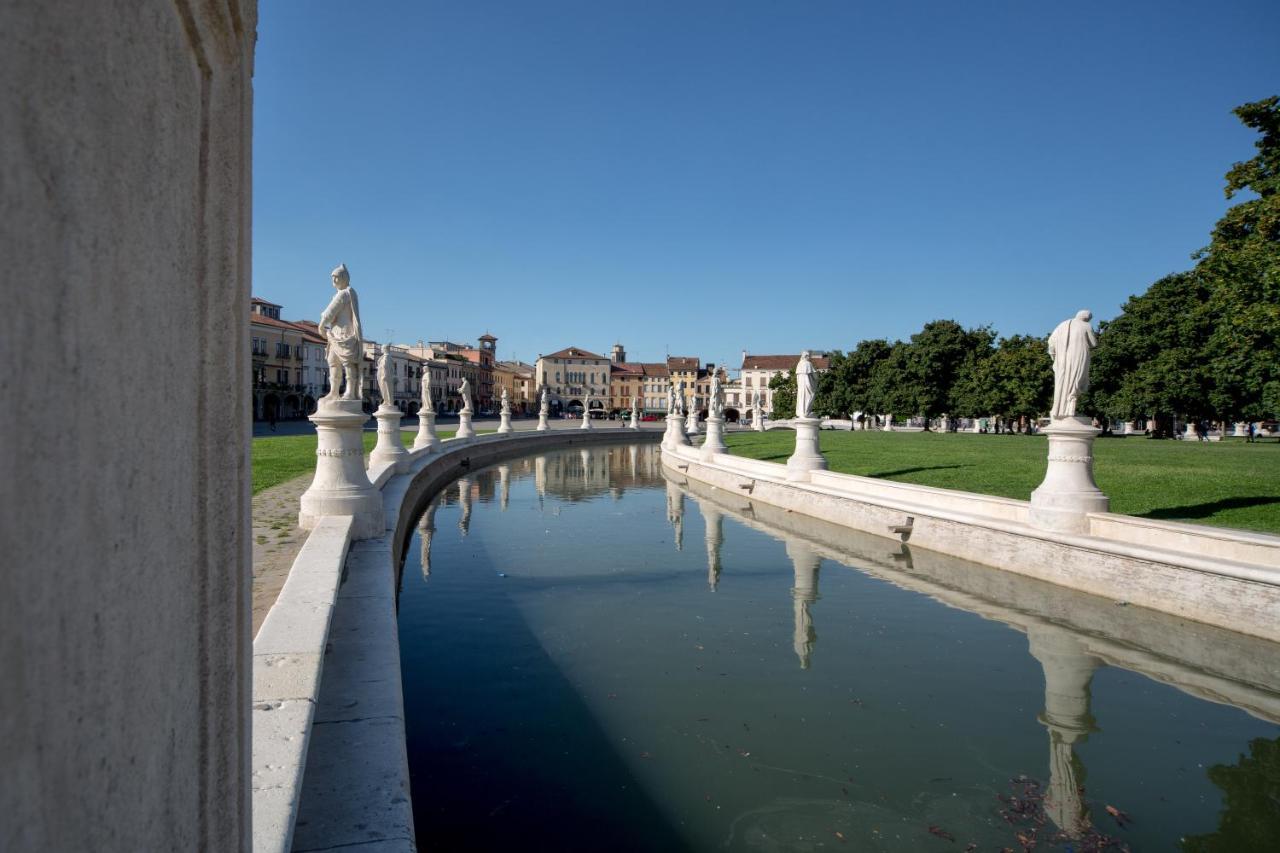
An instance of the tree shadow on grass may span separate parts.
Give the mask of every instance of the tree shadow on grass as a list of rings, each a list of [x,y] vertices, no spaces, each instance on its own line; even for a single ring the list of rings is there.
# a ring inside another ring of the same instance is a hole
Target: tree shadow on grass
[[[1193,518],[1197,519],[1208,518],[1221,511],[1235,509],[1242,509],[1271,504],[1280,503],[1280,496],[1251,496],[1247,497],[1235,497],[1204,503],[1174,507],[1157,508],[1142,514],[1138,517],[1155,519],[1176,520]]]
[[[925,471],[966,468],[974,466],[962,464],[948,465],[924,466],[898,469],[889,471],[875,472],[865,475],[874,478],[890,478],[896,476]]]

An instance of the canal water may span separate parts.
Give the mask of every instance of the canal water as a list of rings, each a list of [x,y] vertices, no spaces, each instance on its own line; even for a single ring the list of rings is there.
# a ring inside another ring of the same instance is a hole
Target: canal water
[[[425,850],[1071,850],[1280,850],[1280,657],[1277,646],[916,549],[897,540],[851,532],[663,473],[655,445],[620,445],[542,454],[470,473],[437,496],[417,523],[402,569],[399,616],[412,794],[419,846]]]

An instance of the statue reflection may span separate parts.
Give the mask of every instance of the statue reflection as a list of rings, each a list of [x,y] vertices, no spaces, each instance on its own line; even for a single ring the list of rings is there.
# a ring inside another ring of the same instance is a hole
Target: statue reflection
[[[545,496],[547,491],[547,457],[544,455],[539,455],[534,459],[535,481],[535,487],[539,496]]]
[[[502,464],[498,466],[499,482],[499,495],[500,509],[505,512],[508,506],[510,490],[510,476],[511,470],[509,464]]]
[[[458,489],[458,495],[461,506],[461,513],[458,525],[464,537],[468,534],[472,508],[472,482],[470,478],[464,476],[457,481]]]
[[[1042,665],[1045,677],[1045,711],[1037,718],[1048,729],[1050,746],[1050,779],[1044,802],[1047,815],[1067,836],[1083,836],[1090,828],[1091,822],[1083,796],[1085,769],[1075,753],[1075,745],[1086,740],[1089,733],[1096,730],[1090,710],[1090,685],[1093,673],[1103,662],[1089,654],[1075,634],[1048,624],[1028,627],[1030,652]]]
[[[667,510],[667,521],[673,525],[675,533],[674,540],[677,551],[682,551],[684,500],[684,492],[673,482],[667,479],[666,484]]]
[[[794,584],[792,590],[794,623],[793,647],[803,669],[808,669],[816,642],[816,634],[810,610],[812,603],[818,600],[818,577],[821,558],[805,543],[797,539],[787,539],[786,550],[793,564]]]
[[[434,499],[427,507],[419,521],[418,526],[420,545],[420,560],[422,576],[426,580],[430,575],[430,555],[432,536],[436,530],[434,522],[435,515],[438,505]]]
[[[723,522],[724,514],[709,503],[700,503],[700,507],[705,523],[705,539],[708,567],[708,585],[711,591],[716,591],[721,571],[721,551],[723,543]]]

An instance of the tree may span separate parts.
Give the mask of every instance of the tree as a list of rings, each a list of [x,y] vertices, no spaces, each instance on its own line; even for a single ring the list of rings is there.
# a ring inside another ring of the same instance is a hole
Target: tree
[[[954,402],[952,394],[959,373],[969,359],[989,350],[995,335],[988,326],[967,330],[951,319],[928,322],[920,331],[911,337],[907,364],[914,392],[915,404],[908,413],[924,415],[926,421],[953,410]]]
[[[821,413],[833,416],[872,410],[869,400],[871,377],[876,364],[888,356],[891,348],[889,343],[884,339],[862,340],[853,351],[847,354],[835,352],[830,355],[829,370],[820,377],[815,409]]]
[[[884,357],[875,363],[871,370],[867,385],[866,408],[871,411],[882,414],[903,413],[914,413],[918,411],[922,393],[912,371],[910,344],[898,340],[892,344]]]
[[[770,380],[768,386],[772,391],[772,409],[770,415],[772,419],[787,419],[795,417],[796,387],[796,381],[794,369],[786,373],[775,374]]]

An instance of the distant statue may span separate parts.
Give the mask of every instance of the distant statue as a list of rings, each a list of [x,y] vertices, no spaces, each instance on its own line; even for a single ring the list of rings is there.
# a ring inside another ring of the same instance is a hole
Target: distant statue
[[[377,381],[382,399],[381,406],[390,407],[394,405],[390,374],[391,370],[390,363],[390,346],[383,347],[377,362]]]
[[[796,368],[796,417],[803,418],[812,418],[812,409],[817,385],[815,369],[811,361],[810,352],[806,350],[802,352]]]
[[[502,388],[500,402],[501,402],[500,411],[503,414],[510,414],[510,407],[507,388]]]
[[[331,272],[332,283],[337,292],[321,316],[318,325],[320,331],[327,341],[327,360],[330,376],[331,390],[323,399],[327,401],[361,399],[363,390],[361,372],[363,352],[357,293],[350,285],[349,272],[343,263]],[[345,393],[339,393],[345,371]]]
[[[755,390],[752,392],[751,403],[753,414],[760,412],[762,403],[761,395],[759,390]]]
[[[462,409],[459,411],[469,413],[472,411],[469,381],[463,377],[459,390],[463,403]]]
[[[1081,310],[1071,319],[1065,320],[1056,327],[1048,339],[1048,350],[1052,360],[1054,376],[1054,393],[1051,414],[1052,419],[1070,418],[1076,415],[1078,399],[1089,387],[1089,367],[1091,352],[1097,345],[1099,339],[1089,323],[1093,314],[1088,310]]]
[[[667,411],[669,416],[676,414],[677,407],[676,398],[676,390],[674,385],[668,385],[667,404]]]
[[[676,400],[677,408],[676,414],[687,414],[687,388],[685,380],[681,380],[678,387],[677,398]]]
[[[718,374],[713,373],[710,386],[709,416],[714,417],[721,417],[723,413],[724,403],[724,392]]]
[[[428,414],[434,414],[435,412],[432,396],[431,374],[429,366],[423,367],[423,380],[421,384],[421,413]]]
[[[549,394],[548,389],[544,386],[541,392],[540,414],[549,414]]]
[[[635,411],[639,410],[640,406],[640,396],[633,396],[632,401],[632,410]]]

